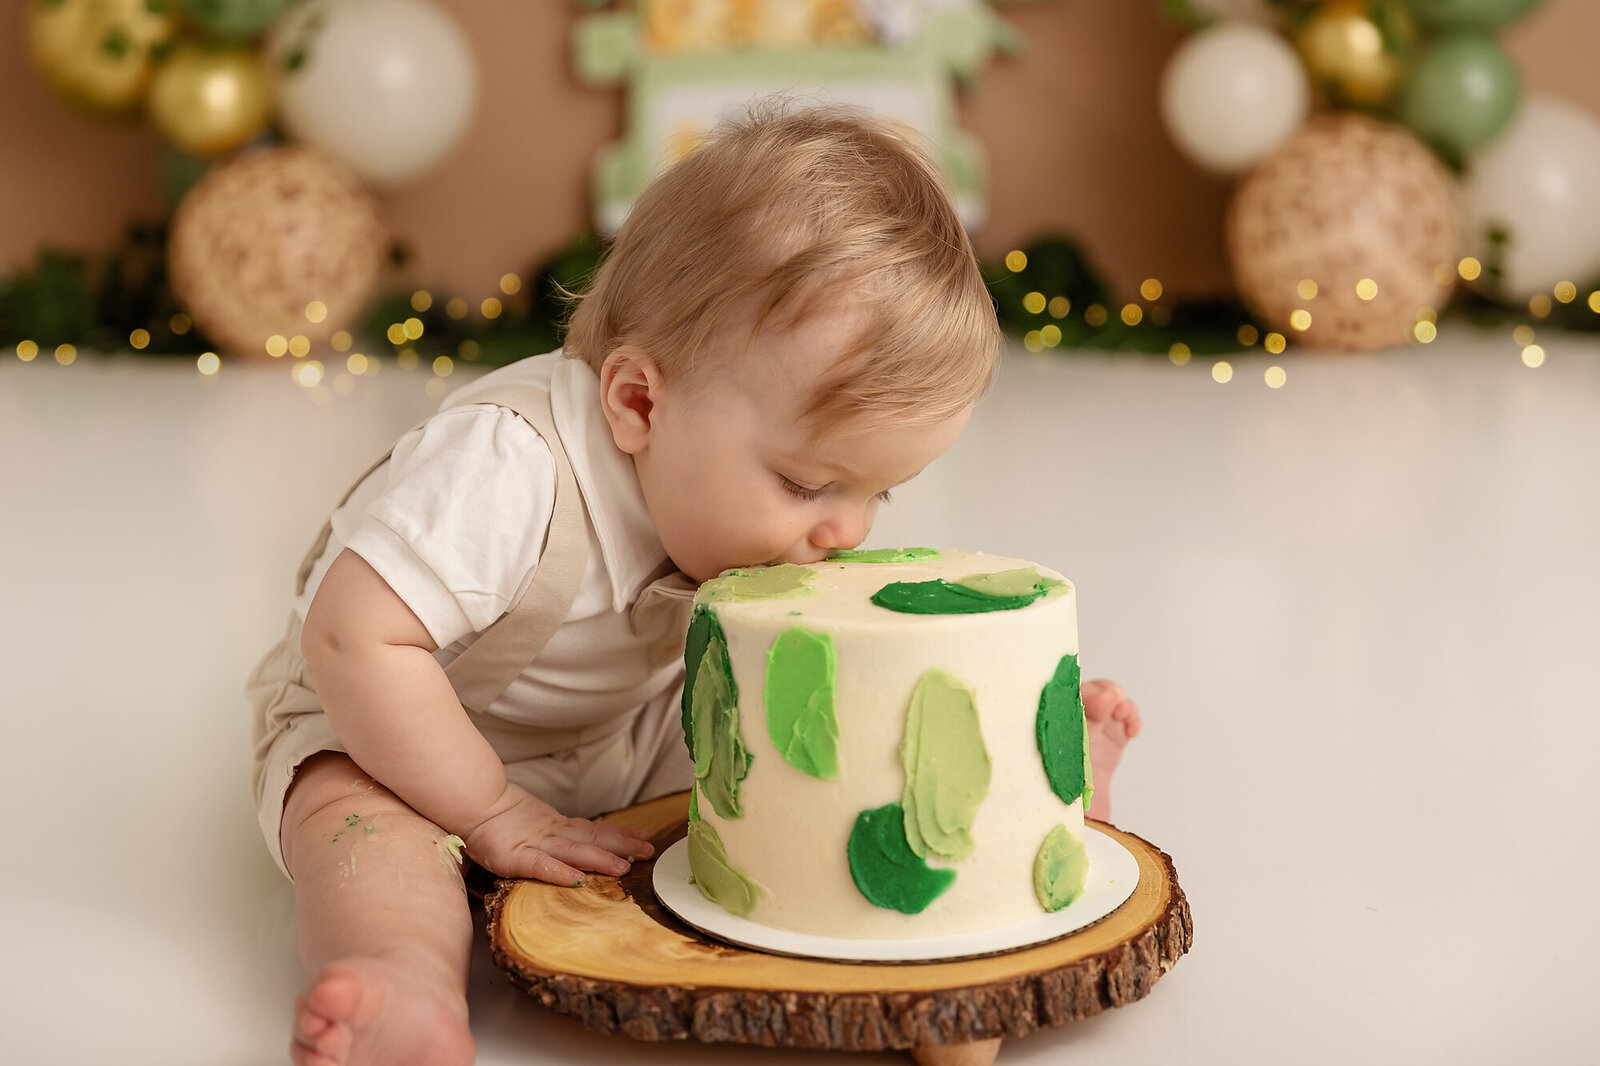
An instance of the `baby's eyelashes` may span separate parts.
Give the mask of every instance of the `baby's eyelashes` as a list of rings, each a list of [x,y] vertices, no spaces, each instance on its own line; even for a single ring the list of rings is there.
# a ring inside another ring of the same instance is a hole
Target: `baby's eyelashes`
[[[827,486],[819,488],[810,488],[780,474],[779,480],[784,489],[798,498],[809,501],[818,499],[827,490]],[[875,499],[881,504],[887,504],[891,502],[891,490],[885,490],[875,495]]]
[[[779,480],[784,489],[796,497],[806,500],[814,500],[821,496],[823,489],[819,488],[810,488],[802,485],[785,476],[779,474]]]

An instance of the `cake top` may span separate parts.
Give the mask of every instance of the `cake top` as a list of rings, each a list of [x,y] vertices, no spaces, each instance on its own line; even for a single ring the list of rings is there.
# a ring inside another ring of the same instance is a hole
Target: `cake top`
[[[732,570],[702,585],[694,600],[698,606],[710,605],[748,619],[814,616],[836,624],[904,624],[913,618],[1022,610],[1043,599],[1061,595],[1072,587],[1060,574],[1027,561],[986,554],[918,548],[840,551],[815,564],[788,564]]]

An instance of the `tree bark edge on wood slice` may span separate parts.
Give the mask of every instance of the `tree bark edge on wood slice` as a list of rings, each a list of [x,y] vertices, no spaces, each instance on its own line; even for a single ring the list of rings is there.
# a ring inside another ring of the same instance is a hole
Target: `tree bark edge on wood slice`
[[[935,963],[879,964],[784,958],[724,944],[681,923],[656,901],[649,881],[653,862],[639,863],[622,879],[591,875],[581,889],[564,888],[531,881],[501,880],[485,901],[492,958],[513,983],[546,1007],[574,1017],[593,1031],[645,1040],[678,1040],[853,1051],[901,1050],[1025,1036],[1041,1029],[1058,1027],[1142,999],[1193,943],[1192,916],[1169,856],[1135,835],[1096,823],[1136,855],[1141,881],[1130,901],[1102,921],[1059,940],[995,956]],[[646,828],[659,854],[684,834],[687,793],[654,800],[607,816],[607,821]],[[551,930],[589,930],[586,936],[548,935]]]

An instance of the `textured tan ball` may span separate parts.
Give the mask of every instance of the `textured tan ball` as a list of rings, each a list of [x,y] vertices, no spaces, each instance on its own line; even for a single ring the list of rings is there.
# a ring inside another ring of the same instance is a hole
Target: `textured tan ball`
[[[1295,342],[1318,348],[1348,350],[1380,348],[1408,341],[1418,320],[1447,300],[1453,282],[1459,235],[1455,182],[1433,155],[1410,134],[1396,127],[1357,115],[1333,115],[1312,120],[1240,182],[1226,220],[1228,248],[1239,296],[1257,315]]]
[[[288,343],[301,336],[312,349],[355,322],[373,297],[386,260],[389,240],[374,197],[356,176],[341,165],[300,147],[273,147],[250,151],[208,173],[183,199],[174,217],[166,252],[173,291],[205,335],[232,355],[268,358],[267,340],[276,335]]]

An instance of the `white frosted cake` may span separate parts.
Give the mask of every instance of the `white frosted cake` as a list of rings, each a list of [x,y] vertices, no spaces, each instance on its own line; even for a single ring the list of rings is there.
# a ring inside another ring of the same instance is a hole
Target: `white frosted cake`
[[[818,935],[861,938],[927,937],[999,927],[1063,907],[1082,890],[1088,869],[1083,818],[1090,791],[1079,680],[1074,590],[1059,574],[1020,560],[927,548],[843,552],[823,563],[734,570],[700,587],[686,649],[685,731],[696,765],[687,848],[693,881],[709,899],[756,923]]]

